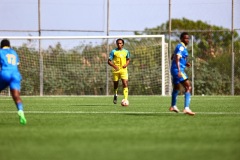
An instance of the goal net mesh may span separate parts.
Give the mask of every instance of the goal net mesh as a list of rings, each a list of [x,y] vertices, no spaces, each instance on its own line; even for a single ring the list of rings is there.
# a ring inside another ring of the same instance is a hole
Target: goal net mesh
[[[19,54],[20,62],[19,68],[23,78],[22,80],[21,95],[109,95],[113,94],[113,88],[111,68],[107,63],[110,51],[116,47],[116,37],[105,36],[107,37],[96,37],[90,38],[78,37],[80,38],[58,37],[45,38],[27,37],[26,38],[20,37],[7,37],[10,41],[12,46],[17,52]],[[169,62],[167,51],[163,36],[156,35],[156,37],[140,37],[136,36],[123,38],[125,42],[124,48],[130,51],[130,63],[128,67],[129,79],[129,95],[164,95],[169,94],[170,85]],[[122,94],[122,84],[119,80],[119,94]],[[9,90],[7,89],[0,94],[8,94]],[[123,36],[119,36],[121,39]]]

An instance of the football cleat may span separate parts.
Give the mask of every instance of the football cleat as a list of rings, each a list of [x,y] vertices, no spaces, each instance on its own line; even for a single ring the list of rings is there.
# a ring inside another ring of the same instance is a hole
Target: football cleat
[[[27,122],[26,117],[25,119],[24,113],[21,109],[19,112],[18,110],[19,120],[20,124],[25,125]]]
[[[169,109],[169,110],[174,112],[179,113],[179,108],[178,110],[177,106],[171,106]]]
[[[117,95],[114,95],[113,102],[115,104],[117,104]]]
[[[196,114],[189,109],[190,108],[185,108],[183,111],[183,113],[190,115],[194,115]]]

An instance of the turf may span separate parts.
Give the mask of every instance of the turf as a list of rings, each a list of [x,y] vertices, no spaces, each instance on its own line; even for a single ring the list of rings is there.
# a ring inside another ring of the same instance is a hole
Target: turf
[[[22,97],[25,109],[25,115],[28,121],[26,126],[19,125],[16,109],[11,98],[7,97],[0,97],[0,160],[31,160],[54,159],[63,160],[68,159],[75,160],[153,160],[158,159],[165,160],[184,160],[188,159],[201,160],[240,160],[240,97],[236,96],[192,96],[191,109],[196,112],[196,116],[190,116],[179,113],[170,113],[168,110],[170,102],[170,97],[154,96],[129,96],[130,107],[120,107],[121,97],[119,97],[118,104],[114,105],[112,102],[112,97],[102,97]],[[178,108],[182,110],[184,97],[179,96],[178,100]]]

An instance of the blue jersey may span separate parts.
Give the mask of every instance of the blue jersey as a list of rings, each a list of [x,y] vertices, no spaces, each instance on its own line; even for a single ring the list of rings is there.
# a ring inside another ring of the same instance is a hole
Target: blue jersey
[[[185,74],[185,70],[187,63],[188,52],[186,47],[183,43],[179,43],[176,47],[174,52],[171,68],[171,72],[173,83],[176,84],[180,83],[185,80],[189,78],[188,77],[186,73]],[[179,55],[180,57],[179,62],[181,75],[183,76],[179,77],[178,78],[178,73],[179,73],[176,61],[176,55]]]
[[[17,53],[12,49],[8,47],[4,47],[4,48],[0,50],[0,66],[1,70],[7,70],[18,71],[18,69],[19,59]]]
[[[3,47],[3,49],[0,49],[0,91],[4,89],[8,86],[10,86],[10,89],[15,89],[20,90],[20,83],[22,78],[20,73],[18,69],[19,59],[18,54],[12,49],[8,47]]]
[[[171,71],[178,71],[178,68],[176,62],[176,55],[179,55],[180,57],[179,64],[180,62],[180,71],[184,71],[186,67],[188,54],[188,51],[186,47],[183,43],[179,43],[176,47],[174,53],[173,59],[172,62]]]

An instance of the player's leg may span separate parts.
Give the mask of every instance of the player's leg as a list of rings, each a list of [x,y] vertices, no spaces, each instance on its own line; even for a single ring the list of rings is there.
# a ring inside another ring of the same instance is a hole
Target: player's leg
[[[113,82],[114,86],[114,94],[113,103],[116,104],[117,104],[117,99],[118,85],[118,81],[115,81]]]
[[[12,89],[11,92],[12,97],[16,105],[18,112],[20,123],[21,124],[25,125],[27,121],[26,120],[23,110],[23,106],[22,101],[20,97],[20,91],[15,89]]]
[[[15,89],[11,89],[10,92],[11,90],[11,94],[14,101],[19,112],[19,110],[22,110],[23,112],[23,107],[21,97],[20,99],[20,94],[19,90]]]
[[[22,99],[20,97],[21,80],[21,75],[16,73],[14,77],[12,77],[12,81],[10,83],[10,89],[11,95],[16,105],[18,112],[20,123],[21,124],[25,125],[27,122],[27,121],[24,114],[23,107]]]
[[[6,88],[8,87],[8,83],[7,83],[1,79],[1,76],[0,78],[0,92]]]
[[[179,112],[179,108],[178,110],[176,103],[177,105],[177,98],[180,88],[180,78],[178,76],[178,71],[173,71],[171,72],[172,76],[173,88],[171,96],[171,108],[170,106],[169,110],[177,113]]]
[[[117,97],[118,89],[119,77],[119,73],[113,73],[113,80],[114,90],[114,94],[113,103],[116,104],[117,104]]]
[[[128,100],[128,73],[126,69],[123,69],[120,74],[121,74],[121,78],[123,87],[123,91],[124,99]]]
[[[191,93],[191,89],[192,89],[190,81],[188,79],[182,82],[183,87],[184,85],[185,91],[185,95],[184,106],[184,110],[183,112],[190,115],[194,115],[195,113],[190,110]]]
[[[177,98],[180,88],[180,83],[176,84],[175,83],[172,91],[171,102],[171,106],[169,110],[172,111],[176,112],[177,114],[179,112],[179,108],[178,110],[176,103],[177,105]]]
[[[18,110],[18,114],[20,119],[20,123],[24,125],[25,123],[26,125],[26,119],[23,112],[23,107],[22,102],[20,96],[20,91],[19,93],[20,87],[21,75],[15,82],[14,77],[12,82],[10,76],[9,72],[4,72],[3,74],[3,71],[0,77],[0,92],[5,89],[5,88],[9,86],[10,88],[11,94],[14,101],[16,105]],[[13,89],[13,88],[17,88],[18,89]],[[10,83],[8,82],[11,81]]]
[[[128,100],[128,80],[126,79],[122,79],[123,89],[123,93],[125,101],[126,100]]]

